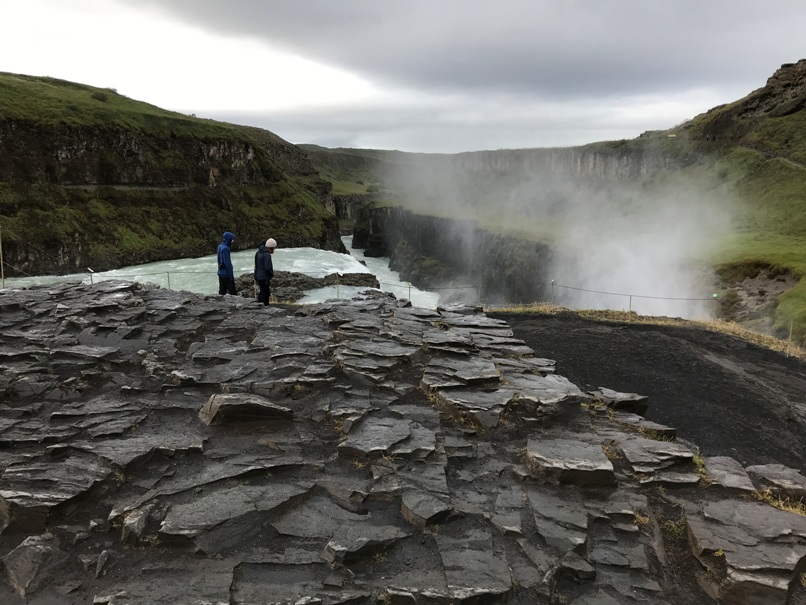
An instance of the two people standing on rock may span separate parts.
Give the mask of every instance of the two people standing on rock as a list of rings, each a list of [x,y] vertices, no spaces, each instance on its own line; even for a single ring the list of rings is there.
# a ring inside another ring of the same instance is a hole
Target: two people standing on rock
[[[271,256],[277,247],[276,239],[269,238],[259,246],[255,256],[255,261],[254,278],[259,288],[257,302],[261,303],[265,306],[269,306],[270,292],[270,282],[274,275],[273,269],[273,265]]]
[[[217,254],[218,269],[217,273],[219,281],[219,295],[223,295],[228,294],[233,295],[237,294],[236,289],[234,271],[231,259],[231,248],[232,242],[236,237],[234,233],[227,231],[223,232],[223,238],[221,243],[218,247]]]

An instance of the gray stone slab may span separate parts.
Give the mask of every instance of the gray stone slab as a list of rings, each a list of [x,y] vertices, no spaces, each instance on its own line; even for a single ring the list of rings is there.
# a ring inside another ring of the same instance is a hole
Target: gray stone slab
[[[517,391],[519,401],[528,401],[541,406],[549,406],[567,402],[575,402],[589,399],[586,395],[575,385],[566,378],[555,374],[543,375],[524,373],[516,375],[507,374],[506,378],[507,386]]]
[[[409,422],[410,428],[410,436],[406,439],[396,444],[390,449],[390,453],[394,456],[405,458],[426,458],[436,450],[437,442],[437,436],[436,432],[416,422]]]
[[[459,537],[449,537],[438,534],[435,537],[444,568],[448,588],[445,597],[461,601],[469,599],[503,599],[512,589],[512,580],[505,554],[493,551],[492,536],[488,531],[469,530]]]
[[[780,464],[769,464],[763,465],[748,466],[746,470],[749,475],[761,483],[763,488],[770,488],[773,492],[785,495],[793,498],[806,500],[806,478],[798,470],[790,468]]]
[[[189,430],[188,434],[150,434],[119,439],[111,439],[100,441],[84,441],[71,444],[73,448],[91,453],[110,462],[115,465],[123,468],[156,452],[172,455],[179,451],[186,452],[202,452],[205,439]]]
[[[500,372],[492,361],[482,358],[459,359],[443,357],[433,357],[426,367],[421,383],[427,390],[469,385],[496,384],[500,379]]]
[[[592,485],[615,485],[614,467],[600,446],[572,439],[540,439],[530,438],[526,444],[527,466],[534,475],[549,483],[566,483]]]
[[[438,390],[436,396],[438,404],[446,408],[456,415],[468,417],[487,429],[496,428],[502,414],[515,395],[515,391],[505,388],[485,390],[479,390],[462,388],[458,389],[451,388]]]
[[[687,447],[679,443],[637,438],[626,438],[618,444],[635,472],[642,473],[651,473],[674,465],[692,460],[695,454]]]
[[[649,569],[649,562],[643,545],[628,546],[623,544],[615,543],[600,542],[591,548],[589,553],[590,559],[593,563],[646,571]]]
[[[365,521],[351,521],[341,524],[324,548],[323,559],[332,564],[337,563],[348,563],[357,559],[364,558],[385,549],[397,541],[412,534],[396,526],[388,525],[375,525]]]
[[[250,394],[234,393],[236,394],[216,394],[211,396],[199,412],[199,417],[202,422],[208,425],[215,425],[233,421],[256,421],[281,418],[286,419],[293,418],[293,410],[277,404],[261,396]]]
[[[573,492],[557,492],[553,491],[530,489],[527,493],[532,514],[539,534],[548,546],[561,554],[576,550],[584,546],[587,542],[588,520],[589,514],[578,495]]]
[[[272,526],[281,534],[303,538],[330,538],[344,522],[360,522],[365,520],[365,516],[344,509],[325,497],[319,496],[310,499],[293,509],[283,513],[279,518],[271,522]]]
[[[176,537],[193,538],[199,550],[209,554],[214,554],[226,548],[248,541],[262,531],[260,514],[274,509],[305,493],[310,489],[310,485],[276,484],[268,486],[241,486],[215,491],[188,502],[171,506],[160,527],[159,534],[164,538]]]
[[[408,422],[399,418],[388,418],[368,416],[352,429],[347,440],[339,444],[338,449],[339,455],[347,456],[366,457],[377,455],[387,452],[395,445],[411,437],[411,428]]]
[[[599,387],[599,389],[588,393],[592,396],[615,410],[637,413],[642,416],[644,416],[649,406],[649,401],[648,397],[634,393],[623,393],[604,387]]]
[[[95,593],[93,603],[112,605],[155,605],[187,603],[217,605],[230,602],[230,589],[233,584],[235,562],[195,557],[189,558],[177,557],[168,562],[157,561],[142,566],[140,574],[119,579],[110,586]]]
[[[423,528],[427,526],[443,522],[452,511],[453,507],[449,500],[443,496],[439,497],[429,492],[415,489],[403,489],[401,499],[401,514],[410,524]]]
[[[705,457],[704,462],[705,470],[708,476],[714,484],[727,488],[747,492],[754,492],[755,488],[747,473],[740,463],[731,457]]]
[[[81,453],[75,453],[64,458],[40,457],[30,461],[14,463],[8,466],[0,477],[0,496],[13,506],[15,512],[12,521],[16,520],[21,523],[31,523],[33,527],[43,527],[48,515],[55,507],[89,491],[93,486],[109,477],[112,472],[112,466],[95,456]]]
[[[690,545],[693,553],[704,567],[712,572],[714,580],[710,586],[710,592],[716,599],[726,603],[785,603],[790,585],[800,562],[806,555],[806,517],[777,509],[762,503],[738,500],[721,500],[707,504],[700,510],[690,505],[686,507]],[[719,551],[723,564],[717,565],[713,557]],[[745,600],[751,594],[754,600]]]
[[[23,598],[27,598],[39,589],[56,581],[61,571],[69,563],[69,555],[61,549],[60,540],[52,534],[46,533],[40,535],[30,536],[2,558],[5,574],[12,589]]]

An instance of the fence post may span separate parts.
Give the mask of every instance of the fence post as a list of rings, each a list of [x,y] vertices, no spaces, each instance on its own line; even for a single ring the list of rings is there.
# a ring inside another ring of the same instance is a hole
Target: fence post
[[[90,277],[90,282],[92,286],[93,284],[93,275],[94,271],[90,268],[87,268],[87,271]]]
[[[167,276],[167,289],[169,290],[171,289],[170,276],[170,272],[166,272]]]
[[[551,305],[555,304],[555,293],[554,288],[555,284],[555,280],[551,279]]]
[[[411,284],[412,283],[408,282],[408,297],[409,303],[411,300]]]
[[[787,343],[786,352],[786,356],[789,357],[790,345],[791,345],[793,329],[793,320],[790,320],[790,325],[789,338]]]
[[[632,304],[632,295],[629,295],[629,306],[628,319],[631,323]]]
[[[339,277],[339,273],[336,273],[336,294],[337,294],[336,298],[339,300],[340,300],[340,296],[339,283],[340,282]]]
[[[3,250],[2,243],[2,226],[0,226],[0,278],[2,282],[2,287],[5,288],[4,273]]]

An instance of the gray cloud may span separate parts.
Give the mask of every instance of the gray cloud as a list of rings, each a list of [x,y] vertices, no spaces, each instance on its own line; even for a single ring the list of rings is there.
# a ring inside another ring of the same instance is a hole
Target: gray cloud
[[[348,0],[115,0],[136,7],[148,6],[174,18],[221,34],[259,40],[276,48],[362,76],[386,92],[410,99],[422,94],[434,101],[415,106],[339,108],[330,113],[271,114],[240,116],[295,142],[393,148],[412,151],[455,151],[502,147],[576,145],[591,141],[638,136],[643,130],[667,128],[721,103],[733,101],[760,87],[781,64],[803,58],[802,32],[806,23],[806,4],[798,0],[590,0],[503,0],[499,2],[458,0],[387,2]],[[674,102],[662,108],[663,99]],[[227,119],[224,113],[209,117]]]
[[[628,112],[615,113],[620,101],[594,106],[568,104],[543,108],[527,100],[505,97],[493,99],[438,100],[427,106],[359,107],[312,111],[304,113],[288,112],[265,113],[221,112],[208,113],[207,117],[227,122],[252,125],[270,130],[292,143],[316,143],[328,147],[389,148],[389,142],[394,140],[394,148],[409,151],[453,153],[477,149],[548,147],[561,147],[579,144],[580,140],[597,141],[623,139],[657,127],[670,128],[674,123],[659,123],[650,115],[633,116]]]
[[[252,0],[146,0],[181,19],[215,31],[261,39],[301,55],[361,74],[373,80],[429,90],[489,90],[521,92],[542,96],[642,94],[718,85],[755,89],[782,63],[800,59],[803,52],[802,33],[806,20],[806,5],[796,0],[674,0],[612,0],[602,1],[514,0],[471,2],[464,0],[412,0],[394,3],[347,0],[272,1]],[[144,0],[118,0],[142,6]]]

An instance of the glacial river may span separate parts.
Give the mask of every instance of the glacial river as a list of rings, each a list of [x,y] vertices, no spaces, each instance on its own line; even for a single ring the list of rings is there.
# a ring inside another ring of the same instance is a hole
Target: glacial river
[[[417,307],[435,308],[439,300],[439,293],[421,290],[399,279],[399,274],[388,268],[389,259],[364,257],[362,249],[352,249],[352,235],[341,238],[350,254],[343,254],[304,247],[296,248],[278,248],[273,256],[274,270],[297,272],[316,277],[322,277],[334,273],[372,273],[378,278],[381,291],[393,293],[397,298],[408,298]],[[62,276],[42,276],[4,279],[4,288],[12,288],[68,280],[88,283],[101,280],[120,279],[158,284],[162,287],[208,295],[217,293],[216,253],[207,256],[150,263],[101,272],[93,272],[88,267],[86,272]],[[349,299],[367,288],[361,287],[334,286],[309,291],[299,303],[314,303],[333,298]],[[235,276],[253,272],[255,248],[231,253]]]

